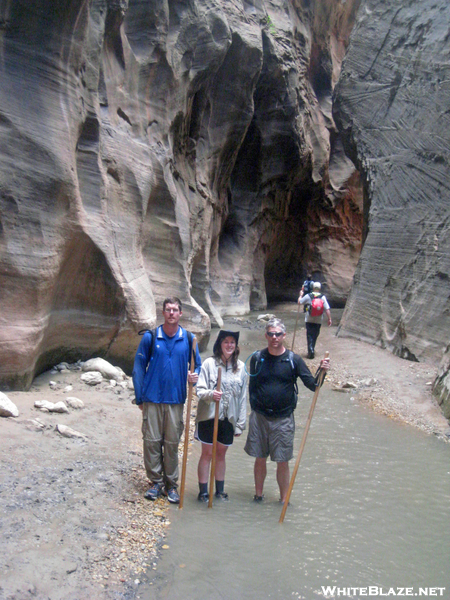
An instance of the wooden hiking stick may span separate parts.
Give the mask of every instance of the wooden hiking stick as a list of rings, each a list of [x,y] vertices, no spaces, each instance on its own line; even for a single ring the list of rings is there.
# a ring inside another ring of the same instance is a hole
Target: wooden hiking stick
[[[180,496],[179,509],[183,509],[183,504],[185,487],[186,471],[189,441],[190,421],[191,408],[194,383],[188,383],[188,394],[186,416],[184,436],[184,446],[182,464],[182,472],[180,488]],[[192,374],[195,369],[195,364],[197,340],[194,337],[192,345],[192,351],[190,368],[189,373]]]
[[[217,449],[218,423],[219,419],[219,410],[220,400],[215,403],[215,413],[214,422],[213,439],[213,443],[211,465],[209,488],[209,495],[208,508],[212,508],[213,497],[213,493],[215,478],[216,455]],[[217,391],[220,391],[221,387],[221,375],[222,371],[219,365],[218,374],[218,378],[216,388]]]
[[[292,343],[291,348],[292,351],[294,351],[294,345],[297,328],[300,311],[300,303],[298,303],[298,307],[295,325]]]
[[[325,370],[321,369],[318,378],[318,384],[316,388],[305,427],[299,451],[290,481],[288,490],[279,521],[279,523],[283,523],[286,512],[290,497],[294,484],[303,451],[316,404],[321,386],[325,375]],[[329,358],[329,353],[328,350],[325,354],[325,358]]]

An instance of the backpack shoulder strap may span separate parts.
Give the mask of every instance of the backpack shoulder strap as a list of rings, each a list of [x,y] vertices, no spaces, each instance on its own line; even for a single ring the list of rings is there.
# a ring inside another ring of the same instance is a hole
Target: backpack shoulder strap
[[[156,336],[157,330],[156,328],[151,330],[147,329],[140,330],[138,333],[139,335],[143,335],[148,332],[152,335],[151,346],[150,355],[149,353],[149,358],[153,355],[156,343]]]
[[[289,361],[291,365],[293,377],[294,379],[294,389],[296,394],[298,394],[298,387],[296,369],[294,359],[294,352],[291,350],[289,350]]]
[[[255,371],[254,375],[256,375],[259,371],[259,364],[261,360],[261,350],[257,350],[254,354],[255,358]]]
[[[185,330],[187,335],[189,347],[189,365],[190,365],[192,358],[192,351],[194,334],[191,331]],[[194,359],[194,364],[195,362],[195,357]]]
[[[289,361],[291,365],[293,371],[295,371],[294,354],[295,353],[291,350],[289,350]]]

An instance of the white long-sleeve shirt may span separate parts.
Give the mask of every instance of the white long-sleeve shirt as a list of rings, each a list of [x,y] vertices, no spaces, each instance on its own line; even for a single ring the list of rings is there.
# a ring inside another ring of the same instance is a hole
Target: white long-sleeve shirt
[[[213,393],[216,388],[218,377],[218,368],[222,370],[221,391],[223,392],[219,408],[219,419],[227,418],[232,423],[235,434],[240,434],[245,428],[246,420],[247,376],[243,362],[239,360],[237,371],[233,373],[231,365],[226,366],[222,361],[211,356],[203,362],[196,388],[196,393],[199,400],[197,412],[197,422],[213,419],[215,415],[215,403],[213,399]]]

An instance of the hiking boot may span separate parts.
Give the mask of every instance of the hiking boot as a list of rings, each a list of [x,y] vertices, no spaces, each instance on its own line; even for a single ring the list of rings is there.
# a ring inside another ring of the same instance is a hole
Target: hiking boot
[[[164,487],[162,483],[155,483],[151,485],[151,487],[144,493],[144,498],[148,500],[154,501],[159,497],[163,495],[163,493]]]
[[[197,498],[199,502],[207,503],[209,500],[209,494],[207,493],[199,493]]]
[[[264,495],[258,496],[259,495],[254,495],[253,502],[258,503],[262,503],[264,499]]]
[[[229,501],[229,497],[227,493],[223,492],[216,492],[215,494],[215,498],[216,498],[223,501]]]
[[[176,488],[171,488],[167,493],[168,501],[171,503],[175,504],[179,504],[180,500],[180,498]]]

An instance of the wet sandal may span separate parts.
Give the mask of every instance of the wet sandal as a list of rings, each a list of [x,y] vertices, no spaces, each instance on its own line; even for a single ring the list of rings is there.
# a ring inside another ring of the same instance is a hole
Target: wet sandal
[[[221,500],[224,501],[229,501],[229,497],[227,493],[223,492],[216,492],[215,495],[216,498]]]

